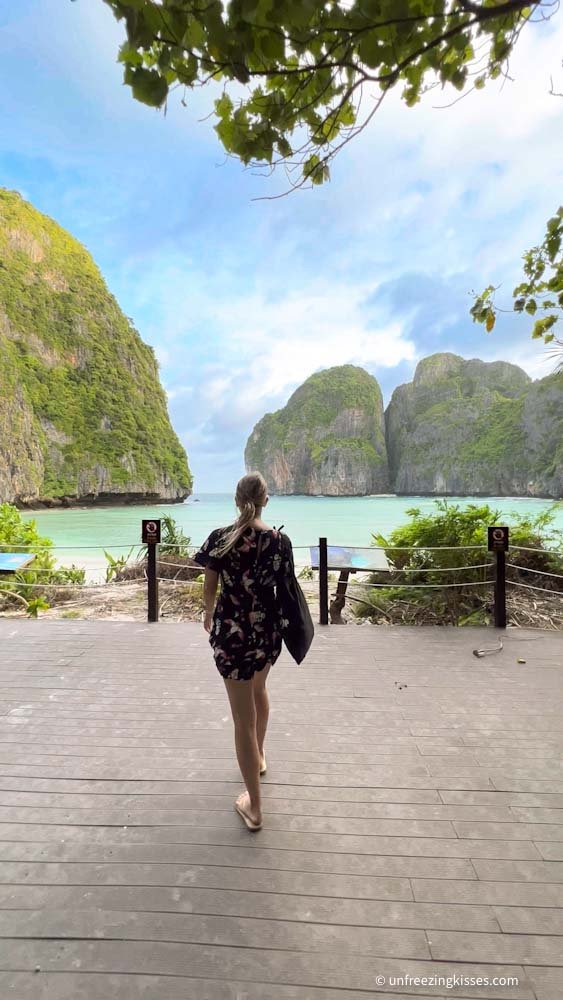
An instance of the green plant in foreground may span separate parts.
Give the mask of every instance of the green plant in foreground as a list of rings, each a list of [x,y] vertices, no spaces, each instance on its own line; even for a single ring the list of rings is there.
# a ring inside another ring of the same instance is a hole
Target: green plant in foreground
[[[32,562],[26,567],[2,581],[3,596],[7,597],[9,593],[17,594],[27,602],[29,606],[34,607],[36,601],[45,602],[52,592],[49,588],[68,585],[81,586],[86,578],[84,569],[73,565],[69,567],[58,567],[52,551],[52,540],[40,535],[34,519],[26,520],[15,506],[5,503],[0,505],[0,552],[21,552],[32,557]],[[38,610],[44,610],[43,604],[38,603]]]
[[[115,557],[110,553],[104,549],[104,555],[108,564],[106,568],[105,582],[110,583],[111,582],[122,573],[128,562],[135,547],[136,546],[132,546],[127,555]]]
[[[27,613],[30,617],[37,618],[40,610],[49,610],[50,606],[47,602],[43,597],[38,597],[28,602],[27,609]]]
[[[188,558],[190,554],[189,549],[191,542],[191,538],[186,535],[183,530],[173,518],[170,514],[166,514],[161,517],[161,542],[159,548],[159,553],[163,555],[168,554],[175,555],[184,558]]]
[[[39,535],[35,520],[24,520],[20,512],[14,505],[3,502],[0,506],[0,549],[4,552],[28,551],[38,553],[43,549],[52,547],[52,540]]]
[[[397,602],[428,609],[445,623],[468,624],[488,622],[490,616],[488,587],[481,585],[492,578],[491,554],[487,550],[487,528],[493,524],[508,523],[510,528],[511,559],[526,572],[512,571],[510,578],[524,582],[548,587],[555,586],[549,577],[539,577],[540,573],[563,573],[563,556],[554,550],[563,551],[563,533],[553,527],[555,515],[560,506],[556,503],[538,515],[511,515],[507,518],[487,504],[470,504],[466,507],[440,500],[434,503],[435,512],[427,514],[415,507],[407,511],[410,521],[394,530],[387,538],[380,534],[373,534],[373,544],[383,548],[390,567],[390,573],[373,573],[368,582],[389,585],[374,587],[356,607],[356,614],[361,617],[372,617],[374,603],[385,613]],[[450,589],[441,586],[445,583],[461,585]],[[531,550],[526,552],[517,549],[519,545]],[[538,570],[538,577],[534,578],[534,570]],[[400,586],[405,583],[419,586]]]
[[[185,534],[183,530],[170,514],[161,514],[161,540],[158,551],[160,556],[169,555],[173,555],[187,560],[190,556],[191,538]],[[141,550],[141,557],[144,558],[147,552],[147,546],[143,546]]]

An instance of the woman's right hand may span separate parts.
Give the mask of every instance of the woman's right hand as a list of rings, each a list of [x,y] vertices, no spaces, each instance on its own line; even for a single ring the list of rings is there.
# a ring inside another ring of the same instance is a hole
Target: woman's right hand
[[[210,633],[212,626],[212,613],[208,612],[203,612],[202,619],[203,617],[203,625],[206,632]]]

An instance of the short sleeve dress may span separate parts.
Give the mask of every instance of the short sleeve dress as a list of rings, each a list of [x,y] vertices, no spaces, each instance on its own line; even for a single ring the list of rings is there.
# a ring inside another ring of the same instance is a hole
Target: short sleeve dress
[[[227,679],[250,680],[254,673],[274,664],[281,653],[283,623],[276,590],[281,574],[290,572],[291,540],[278,529],[258,529],[252,526],[247,527],[233,548],[221,557],[219,550],[222,539],[232,526],[213,530],[193,558],[198,564],[218,572],[220,576],[221,590],[213,615],[213,622],[209,640],[213,650],[216,665],[221,675]],[[261,535],[263,540],[258,554],[258,541]]]

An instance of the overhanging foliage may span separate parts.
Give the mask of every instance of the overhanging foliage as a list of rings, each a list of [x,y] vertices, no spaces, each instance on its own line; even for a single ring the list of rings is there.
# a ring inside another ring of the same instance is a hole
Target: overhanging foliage
[[[331,159],[371,120],[383,96],[399,84],[406,105],[414,105],[429,87],[450,84],[461,93],[471,86],[478,88],[502,74],[522,28],[532,19],[548,19],[558,7],[552,0],[313,0],[112,0],[103,0],[125,24],[127,38],[119,51],[125,82],[138,100],[155,107],[164,107],[172,91],[180,87],[185,102],[188,91],[216,81],[224,90],[215,102],[216,130],[225,150],[246,163],[286,164],[293,187],[327,180]]]

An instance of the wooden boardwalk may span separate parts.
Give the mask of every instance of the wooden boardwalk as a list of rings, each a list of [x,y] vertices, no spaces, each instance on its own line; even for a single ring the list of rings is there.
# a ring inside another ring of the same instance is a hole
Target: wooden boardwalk
[[[474,645],[495,640],[493,630],[320,627],[309,659],[298,669],[284,654],[271,675],[272,707],[263,831],[249,834],[232,808],[240,786],[225,693],[200,625],[0,620],[0,997],[27,1000],[344,1000],[472,997],[561,1000],[563,993],[563,637],[556,633],[508,633],[503,653],[480,660],[471,655]],[[437,982],[417,983],[416,977],[443,977]]]

